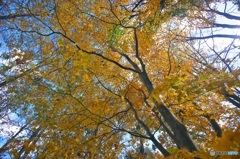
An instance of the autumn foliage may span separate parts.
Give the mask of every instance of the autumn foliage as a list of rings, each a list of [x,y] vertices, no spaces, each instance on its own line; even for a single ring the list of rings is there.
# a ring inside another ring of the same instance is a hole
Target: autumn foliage
[[[210,156],[210,150],[221,151],[240,151],[239,107],[239,68],[234,66],[234,62],[238,60],[238,56],[226,56],[225,59],[212,49],[213,56],[207,49],[200,47],[207,44],[192,37],[192,31],[201,28],[214,26],[215,18],[218,13],[210,5],[220,2],[187,0],[182,1],[162,0],[141,0],[135,1],[123,0],[119,1],[107,0],[103,1],[95,0],[42,0],[26,1],[10,0],[1,4],[3,15],[0,21],[4,41],[10,51],[4,56],[9,62],[3,68],[4,72],[12,72],[11,76],[3,73],[1,91],[7,93],[6,102],[2,103],[0,112],[2,121],[13,114],[17,117],[14,124],[18,126],[19,130],[10,134],[0,150],[1,156],[8,155],[14,158],[126,158],[213,158],[217,156]],[[239,48],[232,43],[228,47],[230,51]],[[240,156],[219,156],[219,158],[237,158]],[[222,67],[217,66],[220,62]]]

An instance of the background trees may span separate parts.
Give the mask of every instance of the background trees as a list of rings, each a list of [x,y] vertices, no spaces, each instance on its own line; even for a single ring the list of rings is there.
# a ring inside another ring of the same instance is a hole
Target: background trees
[[[231,64],[238,60],[238,55],[228,56],[229,52],[238,51],[238,47],[232,43],[221,52],[209,45],[210,52],[202,48],[204,43],[193,40],[219,37],[218,35],[192,36],[192,30],[207,27],[222,27],[223,24],[216,24],[214,20],[215,14],[230,15],[217,11],[214,7],[215,1],[150,1],[76,1],[72,0],[34,1],[14,1],[3,2],[1,10],[3,15],[0,22],[3,38],[9,50],[21,50],[6,54],[12,62],[6,66],[1,86],[9,93],[8,103],[0,114],[5,114],[11,109],[20,116],[14,121],[21,127],[18,132],[11,135],[9,140],[2,146],[1,153],[8,153],[17,158],[25,158],[29,156],[36,158],[70,158],[77,157],[81,158],[146,157],[155,156],[160,157],[159,151],[164,156],[200,157],[205,158],[210,157],[209,150],[239,150],[239,143],[237,136],[239,132],[239,110],[230,106],[229,102],[239,108],[239,68]],[[220,143],[228,141],[228,147],[223,147]],[[230,36],[231,39],[239,36]]]

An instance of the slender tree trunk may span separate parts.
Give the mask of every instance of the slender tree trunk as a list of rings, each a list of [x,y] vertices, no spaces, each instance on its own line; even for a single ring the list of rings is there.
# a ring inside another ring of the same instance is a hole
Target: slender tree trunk
[[[175,139],[179,148],[187,147],[190,151],[197,151],[198,149],[190,135],[187,130],[184,124],[180,122],[177,118],[164,104],[160,104],[156,101],[154,101],[154,103],[158,110],[161,114],[173,132]],[[143,83],[147,89],[150,95],[153,89],[153,86],[146,72],[141,72],[139,75]]]
[[[172,155],[158,142],[154,137],[151,137],[151,140],[154,144],[161,152],[165,157]]]

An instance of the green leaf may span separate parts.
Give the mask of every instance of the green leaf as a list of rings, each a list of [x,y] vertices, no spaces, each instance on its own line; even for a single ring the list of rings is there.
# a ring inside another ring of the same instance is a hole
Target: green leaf
[[[7,54],[3,54],[3,58],[7,60],[11,57]]]

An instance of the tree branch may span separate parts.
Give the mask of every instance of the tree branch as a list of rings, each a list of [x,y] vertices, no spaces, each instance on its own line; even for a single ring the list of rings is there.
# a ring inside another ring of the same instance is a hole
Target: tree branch
[[[217,137],[222,137],[222,130],[218,123],[217,123],[215,119],[211,119],[209,115],[204,115],[204,117],[206,117],[211,124],[212,127],[217,134]]]
[[[0,20],[6,20],[15,18],[24,17],[29,17],[33,15],[31,14],[18,14],[14,15],[10,14],[11,15],[0,16]]]
[[[213,27],[218,27],[227,28],[236,29],[240,28],[240,25],[236,25],[224,24],[217,23],[213,23]]]
[[[235,16],[227,13],[222,12],[209,8],[209,10],[204,10],[207,12],[213,12],[219,15],[226,17],[228,19],[236,20],[240,20],[240,17],[239,16]]]
[[[155,145],[161,152],[165,157],[170,155],[170,154],[162,145],[162,144],[157,141],[154,136],[151,132],[149,128],[139,117],[136,110],[135,109],[133,105],[129,99],[125,98],[125,99],[129,104],[134,113],[134,115],[139,124],[141,125],[150,137],[151,140]]]
[[[145,66],[142,59],[140,58],[139,53],[139,45],[137,33],[137,28],[134,28],[134,33],[135,47],[136,57],[139,61],[141,65],[141,68],[143,72],[146,72],[145,67]]]
[[[212,35],[200,37],[183,37],[181,38],[185,38],[186,41],[197,40],[207,39],[212,38],[225,38],[236,39],[240,39],[240,36],[238,35],[234,35],[220,34],[214,34],[216,35]]]

